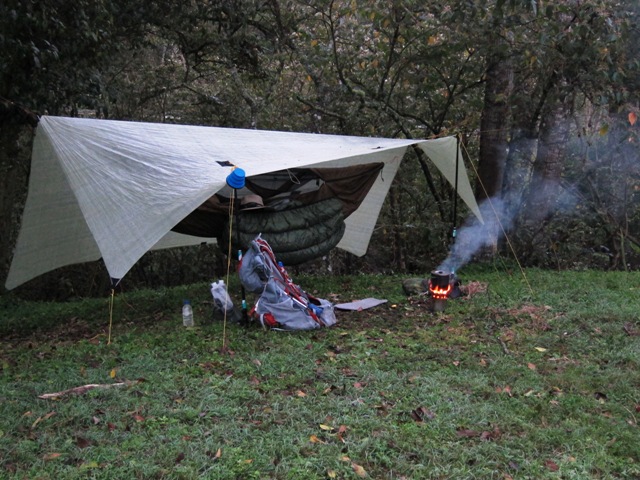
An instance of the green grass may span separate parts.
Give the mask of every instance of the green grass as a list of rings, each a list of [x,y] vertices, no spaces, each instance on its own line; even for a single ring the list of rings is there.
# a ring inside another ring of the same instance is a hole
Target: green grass
[[[558,272],[530,270],[525,274],[470,269],[460,275],[465,286],[477,281],[487,289],[464,299],[450,300],[444,313],[430,313],[423,297],[405,297],[399,276],[305,277],[294,278],[305,289],[319,296],[347,301],[370,296],[389,299],[389,303],[364,312],[338,312],[339,323],[332,329],[290,333],[270,332],[211,320],[208,284],[163,290],[123,293],[115,297],[111,345],[107,344],[108,298],[53,304],[24,302],[9,295],[0,298],[0,478],[57,479],[112,479],[135,478],[291,479],[360,478],[391,479],[640,479],[640,274],[633,272]],[[88,384],[110,384],[125,381],[131,384],[52,400],[41,400],[37,396]],[[192,298],[198,327],[184,330],[180,317],[181,298]]]

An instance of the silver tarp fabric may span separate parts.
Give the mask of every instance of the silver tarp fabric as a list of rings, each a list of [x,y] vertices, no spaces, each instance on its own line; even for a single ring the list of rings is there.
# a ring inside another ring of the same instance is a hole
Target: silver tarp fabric
[[[172,232],[175,226],[217,192],[227,189],[226,179],[234,167],[244,169],[247,179],[268,173],[304,167],[315,168],[336,168],[382,162],[384,166],[359,207],[345,219],[344,234],[336,246],[359,256],[365,254],[381,208],[407,147],[415,144],[426,153],[450,182],[454,181],[459,150],[454,137],[431,140],[393,139],[296,133],[108,120],[43,116],[38,125],[34,142],[28,195],[6,287],[11,289],[43,273],[63,266],[102,258],[111,278],[121,279],[146,252],[153,249],[197,244],[214,240]],[[459,168],[458,192],[473,213],[480,215],[464,168]]]

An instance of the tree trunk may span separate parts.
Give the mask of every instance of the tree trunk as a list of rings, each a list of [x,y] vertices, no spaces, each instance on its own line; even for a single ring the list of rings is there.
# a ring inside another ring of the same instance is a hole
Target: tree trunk
[[[34,128],[37,123],[36,117],[22,111],[14,105],[4,101],[0,101],[0,227],[3,233],[0,237],[0,291],[4,291],[4,284],[7,277],[20,224],[20,219],[26,198],[30,165],[30,159]]]
[[[502,197],[513,213],[519,211],[525,188],[531,175],[531,168],[533,164],[537,149],[537,135],[535,127],[521,126],[516,125],[511,131],[503,180],[502,191]]]
[[[532,225],[539,224],[547,220],[554,212],[560,191],[560,180],[564,165],[563,161],[570,129],[569,110],[564,97],[556,100],[541,120],[537,153],[532,172],[532,177],[527,192],[525,203],[525,212],[526,216],[525,223]]]
[[[480,200],[487,198],[493,198],[501,193],[508,149],[508,139],[510,119],[509,99],[513,89],[513,76],[511,63],[508,59],[497,58],[489,64],[486,73],[485,95],[480,127],[480,144],[478,170],[479,181],[476,187],[476,197]]]

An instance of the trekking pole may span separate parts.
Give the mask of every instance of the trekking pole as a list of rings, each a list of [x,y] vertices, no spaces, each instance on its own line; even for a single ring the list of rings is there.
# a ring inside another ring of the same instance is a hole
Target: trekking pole
[[[457,229],[456,225],[457,221],[457,209],[458,189],[458,185],[460,153],[460,140],[459,133],[456,137],[456,157],[455,174],[454,197],[453,201],[452,224],[452,243],[455,243],[457,234]]]
[[[236,229],[236,237],[238,248],[237,256],[238,266],[240,266],[242,261],[242,252],[240,240],[239,219],[239,215],[237,210],[238,190],[245,186],[245,171],[237,167],[227,176],[226,183],[233,189],[234,195],[234,204],[236,204],[232,217],[235,217]],[[249,324],[245,288],[240,280],[242,309],[242,322],[245,327]],[[232,231],[230,231],[229,241],[231,244],[232,235]],[[232,230],[232,226],[230,224],[230,230]]]
[[[242,281],[240,281],[241,295],[241,299],[242,321],[243,326],[247,327],[249,323],[245,289]],[[238,249],[237,254],[238,268],[240,268],[242,261],[243,256],[242,251],[242,247],[240,241],[239,216],[236,209],[236,237]],[[235,197],[235,202],[237,206],[238,195],[237,189],[234,191]]]

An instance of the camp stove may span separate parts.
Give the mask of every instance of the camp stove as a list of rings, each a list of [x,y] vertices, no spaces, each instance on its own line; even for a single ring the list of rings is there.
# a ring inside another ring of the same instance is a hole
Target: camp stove
[[[429,280],[429,292],[434,301],[433,304],[433,311],[438,312],[444,311],[447,300],[454,292],[457,286],[455,274],[452,272],[441,270],[435,270],[431,272],[431,276]]]

